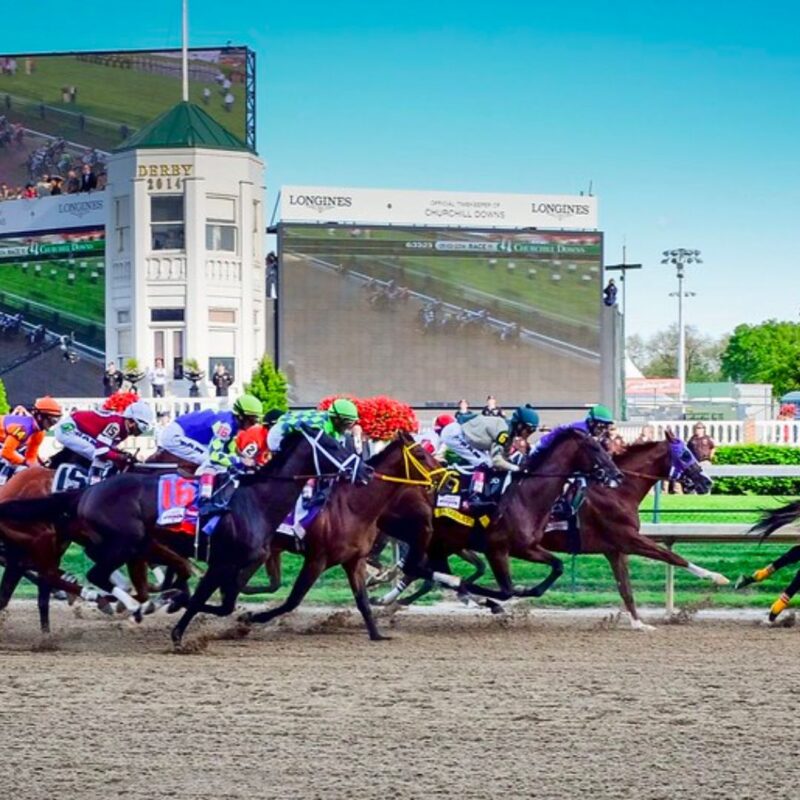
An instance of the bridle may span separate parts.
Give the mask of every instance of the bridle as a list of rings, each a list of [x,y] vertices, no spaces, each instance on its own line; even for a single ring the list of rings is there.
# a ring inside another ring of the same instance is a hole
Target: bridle
[[[372,476],[379,480],[406,485],[417,486],[422,486],[426,488],[431,488],[435,486],[434,476],[443,475],[438,485],[443,483],[449,471],[444,467],[429,469],[414,455],[413,450],[420,445],[415,442],[403,445],[403,458],[405,477],[401,477],[389,475],[375,471]],[[415,474],[421,477],[411,477]]]

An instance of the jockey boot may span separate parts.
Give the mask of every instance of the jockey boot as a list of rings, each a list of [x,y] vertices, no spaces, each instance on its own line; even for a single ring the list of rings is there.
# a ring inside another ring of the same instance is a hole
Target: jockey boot
[[[783,593],[772,605],[769,614],[769,622],[772,623],[776,620],[780,613],[788,607],[791,598],[787,594]]]
[[[101,464],[93,464],[90,466],[89,473],[89,485],[94,485],[100,482],[103,478],[106,471],[105,465]]]

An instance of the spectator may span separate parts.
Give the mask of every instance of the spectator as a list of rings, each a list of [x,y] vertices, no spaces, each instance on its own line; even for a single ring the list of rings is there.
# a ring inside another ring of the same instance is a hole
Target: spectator
[[[110,361],[103,376],[104,395],[108,397],[121,389],[124,379],[123,374],[116,365],[114,361]]]
[[[165,367],[163,358],[155,358],[154,367],[148,371],[148,376],[151,384],[152,394],[153,398],[163,398],[165,394],[165,389],[167,378],[167,371]]]
[[[78,177],[77,173],[74,169],[70,169],[67,174],[66,187],[66,193],[71,194],[78,193],[81,188],[81,182]]]
[[[32,182],[28,182],[25,187],[21,196],[25,199],[37,199],[38,195],[36,187]]]
[[[468,403],[466,399],[461,399],[459,402],[458,407],[454,415],[458,424],[463,424],[478,415],[473,412],[470,412]]]
[[[50,195],[53,196],[62,194],[62,187],[63,181],[61,177],[57,176],[53,176],[51,179],[51,186]]]
[[[653,425],[649,424],[643,426],[639,435],[634,442],[636,444],[651,442],[655,441],[655,429]]]
[[[52,188],[51,179],[49,174],[43,174],[36,185],[37,195],[40,197],[49,196]]]
[[[12,196],[12,191],[6,182],[2,182],[0,185],[0,200],[5,200]]]
[[[603,301],[606,306],[611,307],[615,306],[617,301],[617,288],[614,279],[610,279],[603,292],[604,297]]]
[[[212,378],[212,382],[215,387],[215,393],[217,397],[227,397],[229,388],[233,382],[233,378],[222,363],[217,363]]]
[[[230,112],[235,101],[235,96],[230,92],[225,93],[224,100],[223,99],[225,110],[228,112]]]
[[[496,398],[490,394],[486,399],[486,404],[481,412],[483,416],[494,416],[505,417],[502,409],[497,406]]]
[[[714,456],[716,448],[715,442],[707,435],[705,425],[701,422],[694,424],[692,437],[687,441],[687,447],[692,453],[703,468],[710,466]]]
[[[208,105],[210,101],[211,97],[211,92],[209,88],[205,86],[202,93],[202,100],[204,105]]]
[[[82,174],[80,180],[80,185],[79,192],[91,192],[97,188],[97,178],[91,165],[87,163],[85,163],[82,168]]]

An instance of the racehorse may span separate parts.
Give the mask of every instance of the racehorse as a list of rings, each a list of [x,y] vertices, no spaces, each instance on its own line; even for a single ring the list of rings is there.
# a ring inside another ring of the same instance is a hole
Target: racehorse
[[[574,429],[565,429],[557,435],[550,446],[527,457],[520,471],[509,474],[510,484],[500,499],[496,511],[483,531],[478,520],[473,528],[442,515],[434,519],[433,534],[428,552],[429,568],[449,577],[444,582],[452,588],[497,600],[506,600],[512,597],[540,597],[563,572],[563,563],[542,545],[543,532],[553,504],[561,493],[565,481],[570,477],[583,476],[589,481],[613,487],[619,485],[623,476],[606,451],[594,438]],[[446,567],[448,556],[468,548],[484,552],[497,584],[497,589],[477,585],[451,575]],[[509,557],[548,564],[551,571],[546,578],[534,586],[517,588],[512,585]],[[392,591],[382,599],[383,603],[395,601],[414,577],[406,573]],[[397,516],[402,517],[402,509],[394,509]],[[401,527],[396,519],[395,528]]]
[[[288,597],[281,605],[263,612],[243,614],[242,621],[249,623],[265,623],[296,608],[322,573],[331,567],[341,565],[346,572],[356,604],[363,618],[371,640],[376,641],[388,638],[379,633],[372,614],[366,590],[366,560],[372,549],[377,533],[376,522],[384,510],[408,486],[433,486],[432,476],[445,470],[408,434],[400,433],[387,447],[367,462],[373,471],[373,480],[367,485],[340,484],[335,489],[318,515],[309,525],[303,540],[303,564]],[[272,539],[271,556],[274,565],[276,553],[290,543],[280,533]],[[431,504],[426,503],[428,539],[431,532]]]
[[[760,534],[760,542],[762,542],[778,529],[793,522],[800,517],[800,501],[795,501],[769,512],[765,512],[762,517],[750,530]],[[763,581],[779,570],[800,561],[800,545],[796,545],[765,567],[758,570],[750,576],[740,576],[734,584],[734,589],[740,589],[753,583]],[[769,622],[774,623],[778,616],[789,604],[791,600],[800,588],[800,570],[798,570],[792,580],[786,588],[770,607]]]
[[[631,588],[628,565],[628,555],[635,555],[664,562],[687,570],[697,577],[713,580],[718,586],[728,584],[727,578],[698,566],[652,541],[640,532],[639,505],[657,481],[672,479],[680,483],[687,492],[707,493],[712,483],[684,443],[667,431],[665,440],[630,445],[614,459],[625,478],[622,486],[613,490],[597,485],[591,486],[578,512],[579,554],[602,554],[609,560],[618,589],[631,619],[631,626],[637,630],[653,629],[640,619]],[[575,543],[566,531],[547,527],[541,543],[546,549],[576,554]],[[405,600],[411,602],[424,594],[422,589]],[[426,583],[425,592],[432,586]]]
[[[368,471],[334,439],[322,433],[299,432],[289,434],[284,440],[280,449],[266,465],[251,475],[242,477],[240,486],[231,498],[229,512],[222,516],[212,535],[207,570],[189,601],[185,612],[171,632],[174,645],[179,646],[186,628],[197,613],[208,613],[226,617],[233,612],[239,594],[255,571],[264,563],[274,531],[293,507],[300,492],[299,482],[320,474],[320,464],[327,461],[336,469],[329,476],[341,478],[349,471],[353,473],[353,481],[364,482],[368,481]],[[221,594],[220,606],[208,605],[208,600],[218,588]],[[355,466],[347,466],[355,460]]]

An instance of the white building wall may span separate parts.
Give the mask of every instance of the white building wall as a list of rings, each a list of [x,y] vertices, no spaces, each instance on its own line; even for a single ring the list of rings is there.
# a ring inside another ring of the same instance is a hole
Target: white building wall
[[[251,153],[199,149],[141,150],[115,154],[109,161],[109,181],[106,193],[109,210],[107,217],[106,348],[109,360],[119,361],[135,356],[143,369],[154,364],[156,332],[162,331],[168,361],[173,355],[174,337],[183,332],[183,358],[194,358],[207,373],[211,357],[235,358],[236,387],[248,379],[255,364],[263,354],[265,338],[264,209],[264,164]],[[151,230],[151,199],[165,194],[184,197],[184,250],[153,250]],[[234,251],[206,249],[206,220],[216,216],[235,227]],[[177,309],[183,309],[184,321],[153,322],[152,313]],[[177,381],[171,388],[176,395],[185,393],[189,384]],[[206,380],[205,393],[214,390]]]

